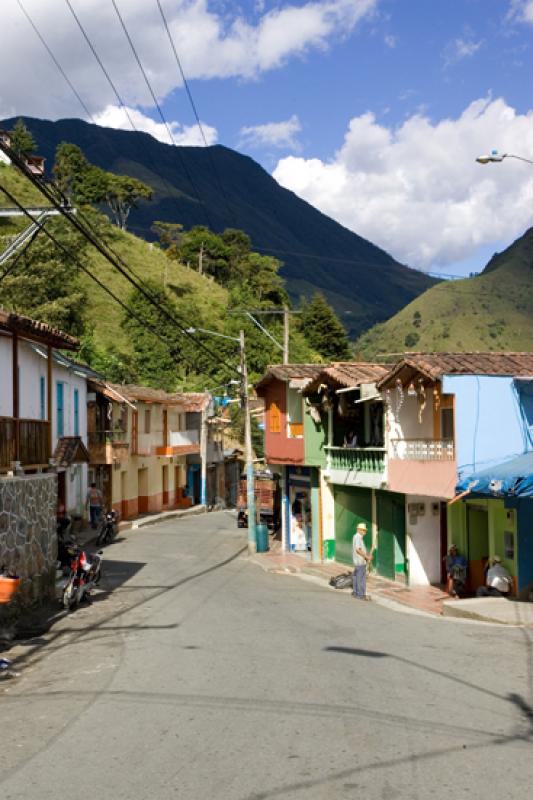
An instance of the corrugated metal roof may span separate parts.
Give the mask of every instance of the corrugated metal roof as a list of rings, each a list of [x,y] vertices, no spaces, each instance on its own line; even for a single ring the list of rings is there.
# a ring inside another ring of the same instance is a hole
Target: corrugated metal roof
[[[406,353],[377,385],[379,389],[385,388],[400,379],[403,373],[419,373],[431,380],[436,380],[447,374],[465,374],[515,376],[528,376],[533,375],[533,353],[523,352],[480,352],[444,353]]]

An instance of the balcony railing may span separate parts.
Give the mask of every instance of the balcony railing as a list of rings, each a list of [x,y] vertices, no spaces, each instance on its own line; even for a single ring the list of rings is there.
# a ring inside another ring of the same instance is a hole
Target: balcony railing
[[[199,432],[196,428],[191,430],[179,431],[171,431],[169,434],[169,445],[172,447],[179,447],[199,444]]]
[[[9,417],[0,417],[0,469],[10,468],[13,462],[19,462],[24,466],[47,464],[50,456],[48,441],[48,422],[42,420],[16,419]]]
[[[128,436],[127,431],[119,430],[103,430],[101,431],[90,431],[88,434],[88,441],[90,446],[101,446],[109,443],[128,444]]]
[[[385,467],[386,451],[384,447],[366,447],[358,448],[336,447],[327,446],[325,448],[329,455],[331,469],[338,470],[379,473],[384,471]]]
[[[449,461],[454,459],[454,442],[450,439],[391,439],[392,457],[396,459],[428,461]]]

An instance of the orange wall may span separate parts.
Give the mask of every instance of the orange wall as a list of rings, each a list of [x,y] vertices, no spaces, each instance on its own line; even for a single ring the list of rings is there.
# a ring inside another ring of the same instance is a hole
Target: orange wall
[[[388,463],[388,490],[408,494],[447,498],[452,498],[455,494],[455,486],[457,482],[457,470],[455,461],[420,461],[404,459],[390,459]]]
[[[292,464],[304,464],[304,438],[288,438],[287,433],[287,413],[286,404],[287,386],[284,381],[274,380],[267,385],[262,394],[265,400],[266,413],[265,418],[265,454],[267,463]],[[270,433],[270,405],[275,402],[280,412],[280,433]]]

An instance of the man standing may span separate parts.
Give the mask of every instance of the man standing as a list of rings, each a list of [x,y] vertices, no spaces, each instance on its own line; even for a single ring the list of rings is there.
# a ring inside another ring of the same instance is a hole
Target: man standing
[[[101,516],[103,501],[103,496],[100,490],[97,488],[96,483],[92,482],[88,490],[87,495],[86,504],[89,509],[91,528],[96,529]]]
[[[367,563],[371,561],[373,555],[368,555],[364,541],[364,537],[367,532],[367,528],[365,523],[359,523],[352,541],[354,570],[353,575],[353,598],[364,600],[370,600],[366,593],[366,577]]]

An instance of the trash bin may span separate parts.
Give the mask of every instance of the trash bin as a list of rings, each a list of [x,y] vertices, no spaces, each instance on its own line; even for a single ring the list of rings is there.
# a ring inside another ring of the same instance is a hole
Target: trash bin
[[[269,549],[269,537],[268,526],[264,524],[258,524],[256,527],[256,536],[257,552],[267,552]]]

